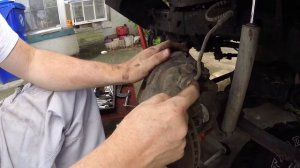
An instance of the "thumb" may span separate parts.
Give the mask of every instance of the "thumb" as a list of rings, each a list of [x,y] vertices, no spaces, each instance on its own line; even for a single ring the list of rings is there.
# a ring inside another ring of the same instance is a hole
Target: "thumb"
[[[150,98],[142,103],[143,104],[157,104],[165,101],[171,97],[169,96],[168,95],[164,93],[160,93],[160,94],[155,95]]]
[[[170,99],[169,100],[174,102],[177,105],[185,109],[187,109],[198,99],[199,95],[199,86],[197,82],[193,81],[190,85],[183,90],[177,95],[173,97]]]

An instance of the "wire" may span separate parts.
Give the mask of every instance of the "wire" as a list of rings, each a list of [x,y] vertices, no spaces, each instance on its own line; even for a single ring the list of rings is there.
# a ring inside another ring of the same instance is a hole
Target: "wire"
[[[234,12],[231,10],[228,11],[221,15],[223,16],[217,21],[217,22],[215,26],[207,33],[202,44],[201,50],[200,50],[197,63],[197,73],[195,77],[193,78],[197,81],[200,78],[201,74],[201,63],[204,52],[206,48],[207,43],[211,35],[220,27],[230,18],[233,16]]]
[[[251,14],[250,23],[253,24],[254,20],[255,8],[256,4],[256,0],[252,0],[252,7]]]

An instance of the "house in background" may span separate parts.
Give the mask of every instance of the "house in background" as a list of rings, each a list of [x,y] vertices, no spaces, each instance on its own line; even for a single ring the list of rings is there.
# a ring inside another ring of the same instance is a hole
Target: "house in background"
[[[27,0],[14,0],[17,2],[21,3],[26,6],[25,12],[25,16],[27,31],[27,42],[38,48],[50,50],[70,55],[76,55],[79,51],[79,44],[76,36],[76,32],[82,32],[82,31],[75,31],[73,25],[78,30],[84,27],[83,31],[89,31],[97,28],[97,33],[102,34],[98,36],[103,38],[108,35],[115,33],[115,27],[126,24],[128,25],[130,33],[136,34],[136,32],[134,24],[124,17],[106,5],[104,0]],[[90,27],[90,29],[84,29],[85,27]]]

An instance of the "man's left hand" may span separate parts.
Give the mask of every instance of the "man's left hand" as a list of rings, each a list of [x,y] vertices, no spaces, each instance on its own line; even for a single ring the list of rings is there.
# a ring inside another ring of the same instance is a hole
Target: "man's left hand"
[[[187,50],[187,49],[184,44],[180,43],[177,43],[169,41],[166,41],[162,43],[144,50],[139,53],[133,58],[125,63],[121,64],[121,66],[123,69],[122,77],[122,81],[124,81],[124,83],[133,83],[138,81],[142,79],[148,75],[149,73],[155,66],[160,64],[166,60],[167,60],[171,53],[170,48],[174,48],[182,50]]]

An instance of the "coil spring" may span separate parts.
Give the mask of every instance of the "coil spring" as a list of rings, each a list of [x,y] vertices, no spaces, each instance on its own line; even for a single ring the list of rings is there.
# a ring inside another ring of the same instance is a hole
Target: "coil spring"
[[[213,13],[213,11],[217,11],[223,8],[224,8],[228,7],[229,3],[230,2],[226,0],[222,0],[222,1],[217,2],[208,8],[205,14],[205,17],[207,21],[211,22],[215,22],[221,19],[225,15],[226,11],[223,13],[219,15],[215,16],[211,17],[213,16],[209,16],[210,13]]]

